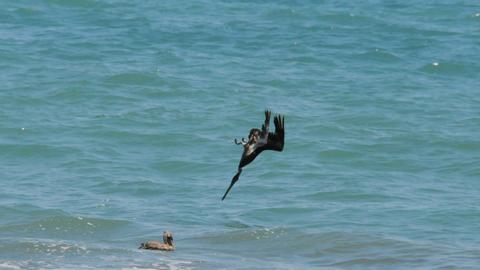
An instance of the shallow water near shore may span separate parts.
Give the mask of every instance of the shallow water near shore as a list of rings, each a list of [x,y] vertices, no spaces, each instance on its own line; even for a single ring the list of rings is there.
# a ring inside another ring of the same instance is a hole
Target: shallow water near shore
[[[24,0],[3,2],[0,17],[0,269],[477,269],[480,261],[480,127],[480,4],[473,1],[407,1],[340,3],[333,1],[201,1],[193,3],[188,1]],[[260,126],[266,109],[285,115],[286,143],[284,153],[264,152],[243,173],[225,201],[220,200],[236,170],[242,149],[232,139],[246,137],[250,128]],[[142,241],[162,238],[163,230],[173,231],[177,252],[154,252],[137,249]]]

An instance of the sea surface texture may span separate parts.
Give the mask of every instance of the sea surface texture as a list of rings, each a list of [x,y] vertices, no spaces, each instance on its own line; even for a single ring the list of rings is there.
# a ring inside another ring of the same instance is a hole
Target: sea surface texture
[[[422,1],[264,1],[2,0],[0,11],[0,269],[480,269],[480,2],[468,0]],[[283,152],[266,151],[247,167],[225,201],[220,200],[236,170],[243,148],[234,144],[232,139],[246,137],[250,128],[262,126],[265,108],[285,116],[286,144]],[[138,250],[141,241],[161,239],[164,230],[172,230],[177,249],[174,253]]]

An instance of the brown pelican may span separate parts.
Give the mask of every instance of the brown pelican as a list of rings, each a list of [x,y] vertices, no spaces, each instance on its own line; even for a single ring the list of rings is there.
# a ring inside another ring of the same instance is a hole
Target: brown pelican
[[[170,231],[165,231],[163,234],[163,243],[154,240],[152,241],[148,241],[144,243],[141,243],[139,249],[161,250],[166,251],[173,251],[175,250],[175,246],[173,242],[173,235]]]
[[[264,150],[269,150],[282,151],[284,146],[284,117],[278,115],[274,117],[275,133],[269,132],[269,127],[271,111],[265,111],[265,120],[261,130],[256,128],[251,128],[247,142],[243,137],[240,143],[235,138],[234,142],[238,145],[243,145],[244,149],[238,168],[238,171],[232,179],[230,185],[222,198],[223,201],[233,186],[238,180],[244,166],[248,165],[250,163]]]

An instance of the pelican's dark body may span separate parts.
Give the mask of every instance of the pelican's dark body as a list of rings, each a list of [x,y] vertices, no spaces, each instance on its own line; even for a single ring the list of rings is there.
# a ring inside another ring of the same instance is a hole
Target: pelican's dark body
[[[257,128],[251,129],[248,137],[248,141],[243,140],[239,143],[235,138],[235,143],[243,145],[244,149],[238,168],[237,172],[233,178],[229,187],[222,198],[223,201],[230,190],[238,179],[242,171],[242,168],[251,163],[259,154],[265,150],[283,151],[284,143],[284,117],[278,115],[274,117],[275,133],[269,132],[269,127],[271,111],[265,111],[265,120],[261,130]]]
[[[165,231],[163,234],[163,243],[159,242],[160,241],[153,240],[142,243],[141,244],[139,248],[140,249],[160,250],[167,251],[174,251],[175,249],[175,245],[173,241],[173,235],[170,231]]]

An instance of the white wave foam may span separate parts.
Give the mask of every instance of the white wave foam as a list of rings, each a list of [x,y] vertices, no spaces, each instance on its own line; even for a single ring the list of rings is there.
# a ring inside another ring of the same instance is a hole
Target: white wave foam
[[[21,268],[25,266],[21,263],[8,261],[0,261],[0,269],[6,269],[4,270],[11,269],[23,269]]]

